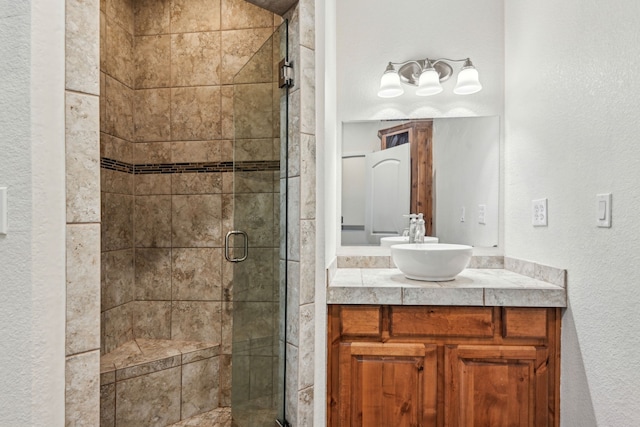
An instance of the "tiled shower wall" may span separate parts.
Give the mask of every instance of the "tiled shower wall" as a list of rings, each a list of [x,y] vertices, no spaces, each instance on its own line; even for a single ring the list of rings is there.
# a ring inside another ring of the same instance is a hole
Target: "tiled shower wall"
[[[315,65],[315,0],[300,0],[296,6],[284,16],[290,20],[289,45],[289,56],[294,68],[294,84],[289,93],[289,174],[288,262],[287,354],[286,367],[286,418],[292,426],[313,426],[314,393],[315,329],[316,321],[325,323],[325,319],[315,319],[316,245],[316,166]]]
[[[239,138],[236,161],[272,161],[278,159],[272,121],[254,117],[251,113],[258,99],[265,99],[269,118],[273,113],[271,67],[266,82],[234,86],[234,76],[272,34],[281,18],[241,0],[112,0],[101,3],[101,63],[102,115],[101,120],[102,196],[102,353],[109,352],[135,337],[200,341],[222,343],[220,405],[230,405],[231,328],[233,312],[232,266],[223,259],[224,234],[233,228],[233,176],[231,169],[234,136]],[[237,196],[249,199],[247,216],[254,221],[274,220],[276,213],[273,164],[259,165],[267,171],[238,173]],[[273,250],[267,248],[254,252],[254,258],[274,259]],[[247,70],[246,82],[253,81],[251,75],[265,70]],[[272,235],[260,236],[273,245]]]

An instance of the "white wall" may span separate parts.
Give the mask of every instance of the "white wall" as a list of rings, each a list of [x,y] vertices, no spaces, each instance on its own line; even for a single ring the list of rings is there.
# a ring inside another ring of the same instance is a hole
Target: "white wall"
[[[501,115],[503,107],[503,77],[504,61],[503,42],[503,0],[490,0],[479,2],[464,0],[405,0],[401,1],[377,0],[343,0],[337,2],[337,108],[338,122],[349,120],[393,118],[491,115]],[[457,59],[470,57],[478,70],[483,88],[481,92],[466,96],[453,95],[452,90],[455,85],[455,75],[443,84],[444,92],[430,97],[419,97],[415,95],[415,88],[407,86],[404,95],[397,98],[383,99],[377,96],[380,79],[389,61],[398,62],[426,57],[435,58],[443,57]]]
[[[65,278],[64,108],[64,0],[46,0],[18,1],[0,0],[0,128],[0,186],[8,186],[8,205],[9,234],[0,237],[0,426],[60,426],[64,424],[64,395],[65,385],[64,362]]]
[[[562,426],[640,426],[640,332],[640,179],[640,123],[639,119],[640,69],[640,2],[633,0],[602,2],[528,0],[506,3],[506,207],[505,234],[507,255],[568,269],[569,308],[563,318],[562,343],[561,416]],[[596,193],[613,192],[613,228],[596,228]],[[537,228],[531,227],[530,200],[548,197],[549,227]]]
[[[433,168],[434,230],[433,235],[438,237],[442,243],[452,243],[467,244],[476,247],[493,247],[499,244],[499,178],[500,164],[499,159],[500,121],[498,116],[492,117],[477,117],[434,119],[433,126]],[[485,207],[485,224],[479,224],[479,207],[482,203]],[[465,222],[461,221],[461,208],[465,207]]]

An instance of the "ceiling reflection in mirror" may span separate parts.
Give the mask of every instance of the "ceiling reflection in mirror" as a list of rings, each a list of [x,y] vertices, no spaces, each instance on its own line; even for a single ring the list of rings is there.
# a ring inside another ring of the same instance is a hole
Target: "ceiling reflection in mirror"
[[[497,247],[499,237],[499,161],[500,143],[499,116],[485,117],[448,118],[344,122],[342,126],[341,246],[378,246],[382,237],[406,235],[410,220],[404,215],[424,213],[427,235],[437,237],[440,243],[457,243],[480,247]]]

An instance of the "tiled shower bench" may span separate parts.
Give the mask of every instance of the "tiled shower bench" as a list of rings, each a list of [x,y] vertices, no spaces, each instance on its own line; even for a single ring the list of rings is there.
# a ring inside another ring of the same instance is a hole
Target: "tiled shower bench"
[[[146,426],[165,426],[218,407],[219,397],[219,364],[220,344],[214,343],[150,339],[135,339],[124,344],[101,357],[101,427]]]

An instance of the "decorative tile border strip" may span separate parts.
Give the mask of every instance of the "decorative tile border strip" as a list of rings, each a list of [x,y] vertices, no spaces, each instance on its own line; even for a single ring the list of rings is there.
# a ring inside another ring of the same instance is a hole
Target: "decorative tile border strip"
[[[235,163],[230,161],[220,162],[201,162],[167,163],[131,164],[108,158],[101,157],[101,167],[105,169],[134,174],[162,174],[185,173],[238,172],[280,171],[280,162],[277,160],[263,161],[240,161]]]

